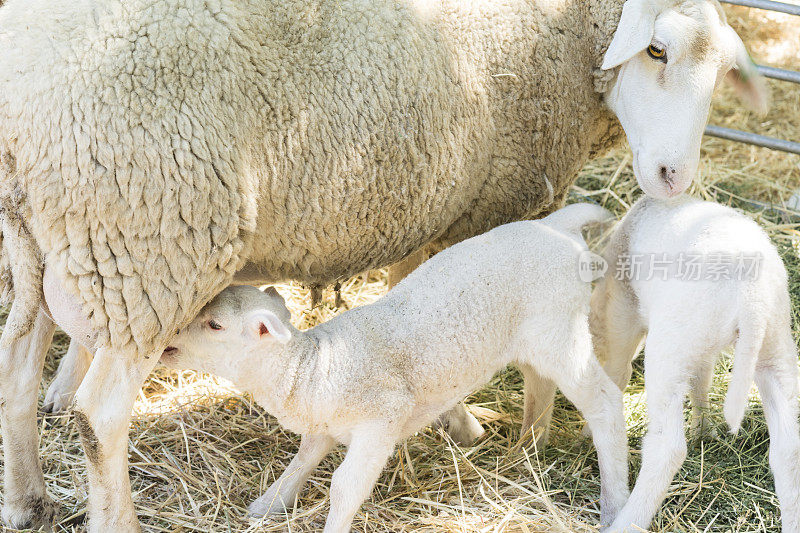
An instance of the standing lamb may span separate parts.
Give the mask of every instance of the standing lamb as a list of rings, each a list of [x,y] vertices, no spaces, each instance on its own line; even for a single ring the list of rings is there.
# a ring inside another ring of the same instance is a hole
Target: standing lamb
[[[592,295],[591,325],[597,353],[610,377],[624,390],[631,376],[631,365],[645,333],[645,381],[649,427],[642,444],[642,468],[630,498],[608,532],[637,531],[648,528],[687,452],[684,433],[683,402],[688,393],[693,404],[693,423],[698,430],[699,408],[706,406],[717,354],[735,342],[736,346],[730,382],[723,413],[732,433],[737,433],[744,415],[753,378],[761,395],[770,436],[769,460],[781,509],[783,532],[800,532],[800,427],[798,423],[798,382],[797,349],[791,333],[791,313],[786,270],[770,239],[756,223],[731,209],[714,203],[682,198],[667,202],[651,199],[640,200],[625,217],[612,236],[605,256],[611,267]]]
[[[52,297],[69,296],[49,308],[56,321],[70,321],[96,354],[75,396],[74,407],[88,457],[90,531],[138,531],[129,488],[126,439],[131,408],[142,383],[175,332],[236,277],[239,282],[293,279],[320,286],[374,267],[395,263],[425,244],[449,245],[508,221],[545,214],[558,208],[582,164],[620,141],[620,127],[609,107],[615,110],[636,152],[636,171],[644,190],[657,196],[675,194],[687,186],[695,172],[700,134],[714,86],[726,73],[752,73],[743,46],[711,0],[668,7],[661,0],[630,0],[603,72],[599,69],[621,13],[622,1],[429,0],[126,0],[51,2],[44,0],[8,0],[0,10],[0,176],[4,190],[20,190],[18,211],[44,259]],[[0,352],[1,423],[7,456],[3,520],[17,528],[47,523],[54,509],[38,463],[35,405],[49,328],[43,317],[30,337]],[[657,143],[673,128],[672,138],[692,141],[665,145]],[[653,116],[673,110],[667,121],[653,121]],[[757,87],[756,76],[747,76],[745,87]],[[692,42],[704,45],[685,54]]]
[[[186,328],[176,335],[162,357],[168,365],[209,371],[233,381],[292,431],[302,434],[301,448],[282,476],[248,508],[256,516],[286,512],[315,468],[338,441],[348,446],[347,455],[331,479],[331,508],[324,533],[347,533],[362,501],[366,499],[397,442],[423,428],[510,363],[520,367],[528,384],[533,380],[543,390],[555,383],[586,417],[594,433],[601,476],[601,522],[609,525],[628,497],[627,450],[621,393],[594,359],[588,323],[590,284],[579,280],[576,267],[586,246],[579,234],[582,225],[611,218],[606,210],[588,203],[566,207],[537,222],[516,222],[462,242],[431,258],[376,303],[353,309],[304,333],[292,328],[283,298],[272,288],[264,292],[249,286],[230,287],[218,295]],[[523,433],[540,414],[526,393]]]

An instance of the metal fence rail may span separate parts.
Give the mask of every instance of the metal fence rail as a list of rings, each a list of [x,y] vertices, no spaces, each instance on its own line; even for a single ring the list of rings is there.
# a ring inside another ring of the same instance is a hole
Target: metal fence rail
[[[733,129],[710,125],[706,127],[705,134],[711,136],[729,140],[751,144],[800,155],[800,143]],[[800,16],[800,6],[771,0],[720,0],[725,3],[785,13],[792,15]],[[774,67],[757,65],[759,72],[765,77],[791,83],[800,84],[800,72],[793,71]]]

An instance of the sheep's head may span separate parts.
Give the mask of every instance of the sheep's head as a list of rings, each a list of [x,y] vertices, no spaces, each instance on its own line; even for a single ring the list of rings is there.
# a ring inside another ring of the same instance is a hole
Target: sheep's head
[[[701,140],[708,117],[712,93],[724,77],[733,83],[748,105],[762,112],[766,110],[767,94],[763,82],[738,35],[727,23],[724,13],[716,0],[701,0],[682,2],[666,0],[626,0],[617,30],[605,55],[602,68],[606,70],[618,68],[616,79],[605,94],[606,102],[619,119],[634,154],[633,164],[636,177],[642,190],[653,197],[666,198],[678,195],[688,188],[697,172]]]
[[[253,373],[253,360],[262,360],[268,353],[279,351],[291,338],[290,314],[282,297],[271,287],[263,291],[251,286],[229,286],[203,308],[196,318],[186,327],[177,332],[170,345],[164,352],[161,360],[166,365],[175,368],[185,368],[210,372],[239,383]]]

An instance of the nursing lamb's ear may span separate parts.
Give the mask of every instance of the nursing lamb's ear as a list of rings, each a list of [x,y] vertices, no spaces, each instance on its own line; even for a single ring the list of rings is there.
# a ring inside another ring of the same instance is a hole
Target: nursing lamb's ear
[[[274,298],[281,299],[279,300],[285,304],[285,300],[280,293],[276,290],[274,286],[268,286],[263,289],[264,294]]]
[[[726,81],[732,85],[740,98],[750,109],[762,115],[766,115],[769,105],[769,92],[763,77],[759,73],[745,46],[733,29],[728,28],[736,42],[736,64],[725,76]]]
[[[291,332],[275,313],[264,309],[255,311],[250,314],[246,321],[246,333],[256,340],[274,339],[284,344],[288,342],[291,338]]]
[[[653,37],[656,17],[673,3],[669,0],[627,0],[623,6],[621,18],[610,45],[604,57],[602,69],[607,70],[614,68],[627,61],[650,45]]]

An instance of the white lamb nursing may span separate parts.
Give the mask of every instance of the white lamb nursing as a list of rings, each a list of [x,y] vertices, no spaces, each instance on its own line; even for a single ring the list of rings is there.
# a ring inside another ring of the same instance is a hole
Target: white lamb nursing
[[[432,422],[510,363],[519,367],[525,378],[524,434],[548,410],[555,385],[582,411],[593,431],[601,475],[601,522],[609,524],[627,499],[627,450],[620,392],[594,358],[588,324],[590,285],[578,279],[578,257],[587,248],[578,231],[584,224],[609,217],[600,207],[582,204],[565,208],[539,221],[510,223],[451,247],[430,259],[376,303],[357,308],[303,333],[292,327],[285,302],[272,287],[264,292],[249,286],[230,286],[208,304],[194,321],[177,335],[162,357],[167,364],[212,372],[229,379],[248,392],[285,427],[303,435],[299,452],[279,479],[249,507],[253,515],[279,513],[292,504],[307,477],[338,441],[348,446],[346,458],[331,479],[331,507],[324,532],[346,532],[398,442]]]

